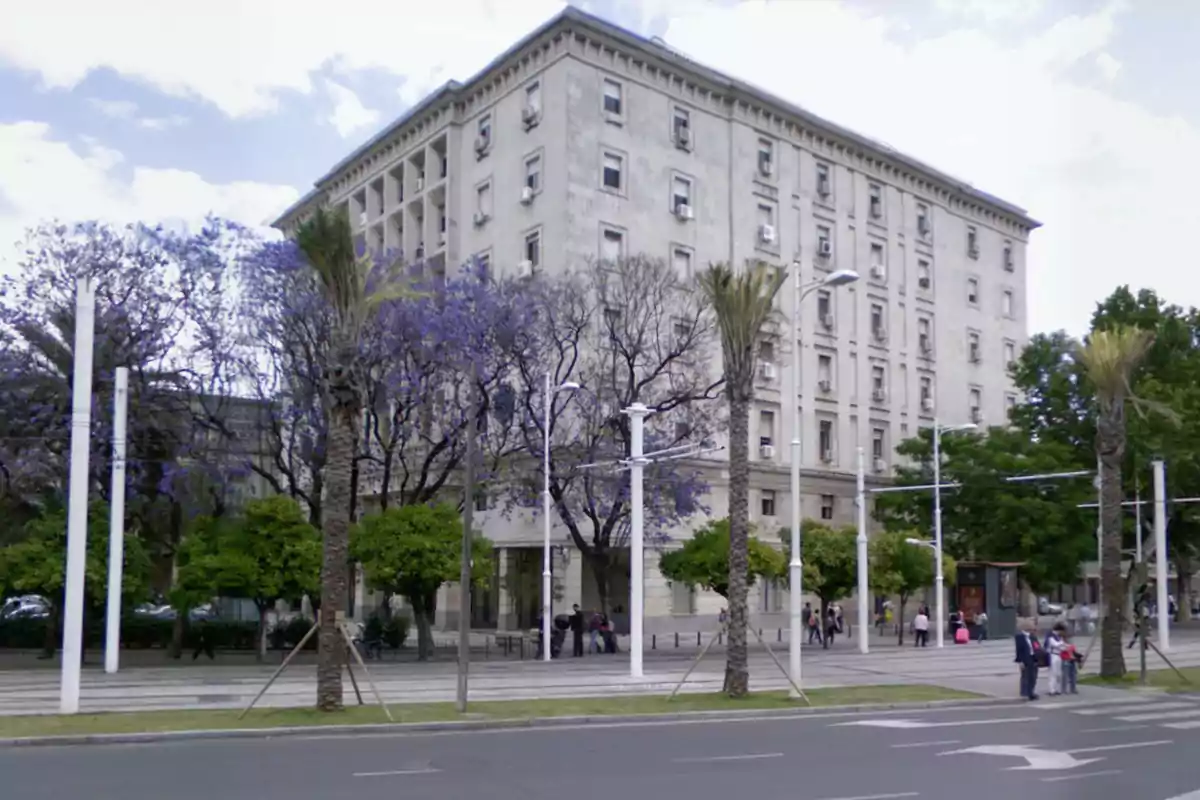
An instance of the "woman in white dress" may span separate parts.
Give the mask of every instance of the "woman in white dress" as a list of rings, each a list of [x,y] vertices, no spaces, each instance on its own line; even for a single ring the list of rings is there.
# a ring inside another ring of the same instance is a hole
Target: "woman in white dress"
[[[1061,695],[1063,688],[1063,652],[1066,646],[1061,623],[1054,626],[1046,640],[1046,648],[1050,661],[1050,684],[1049,695]]]

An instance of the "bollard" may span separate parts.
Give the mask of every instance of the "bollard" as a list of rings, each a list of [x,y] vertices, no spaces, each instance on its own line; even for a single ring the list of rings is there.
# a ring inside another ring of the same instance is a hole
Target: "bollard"
[[[777,642],[782,642],[782,630],[781,628],[777,628]]]
[[[651,649],[654,650],[656,649],[656,634],[652,634]]]
[[[525,637],[521,636],[519,641],[520,651],[520,659],[523,660],[525,659]],[[546,646],[549,646],[549,643],[546,643]]]
[[[701,633],[697,631],[697,646],[701,646],[702,642]]]
[[[674,644],[676,649],[678,649],[680,645],[679,634],[678,632],[674,632]]]
[[[758,637],[761,641],[762,638],[762,628],[758,629]]]
[[[718,633],[718,637],[717,638],[718,644],[722,644],[723,642],[723,633]]]

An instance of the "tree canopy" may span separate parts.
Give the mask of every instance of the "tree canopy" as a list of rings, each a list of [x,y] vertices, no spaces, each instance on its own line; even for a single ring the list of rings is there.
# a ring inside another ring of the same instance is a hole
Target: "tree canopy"
[[[661,553],[659,570],[668,580],[711,591],[727,599],[729,580],[729,522],[727,517],[707,523],[679,548]],[[749,539],[748,584],[752,585],[757,580],[779,580],[786,575],[787,560],[782,552],[752,535]]]

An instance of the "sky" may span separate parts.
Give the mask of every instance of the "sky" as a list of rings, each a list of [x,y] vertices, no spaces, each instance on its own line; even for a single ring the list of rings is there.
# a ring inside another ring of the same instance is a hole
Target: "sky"
[[[575,0],[575,5],[643,35],[656,36],[698,61],[764,88],[832,121],[890,145],[1028,210],[1044,227],[1033,233],[1028,258],[1029,332],[1063,329],[1082,335],[1096,303],[1120,284],[1150,288],[1179,306],[1200,305],[1200,270],[1191,270],[1185,235],[1200,215],[1200,3],[1141,0]],[[446,79],[465,79],[566,5],[555,0],[443,0],[430,4],[358,0],[345,15],[316,0],[210,0],[202,5],[158,0],[60,0],[5,8],[0,42],[0,269],[13,269],[23,230],[42,221],[95,219],[193,224],[209,213],[264,226],[334,164]]]

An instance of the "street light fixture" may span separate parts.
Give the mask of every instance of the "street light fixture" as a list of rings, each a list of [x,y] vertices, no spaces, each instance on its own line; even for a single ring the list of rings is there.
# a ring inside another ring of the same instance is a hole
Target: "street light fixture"
[[[579,383],[566,381],[557,387],[551,385],[552,375],[548,370],[544,377],[543,473],[543,519],[544,531],[543,554],[542,617],[542,642],[543,660],[547,662],[551,660],[552,589],[551,555],[552,551],[551,538],[550,445],[550,430],[553,399],[558,392],[572,392],[581,388]]]
[[[789,674],[792,686],[790,692],[795,695],[801,682],[802,596],[801,526],[800,485],[801,430],[802,418],[799,404],[801,357],[801,309],[803,299],[814,291],[839,287],[856,282],[859,278],[858,272],[848,269],[837,270],[816,281],[801,284],[801,263],[797,260],[792,265],[795,276],[794,300],[792,312],[793,334],[792,395],[789,401],[793,411],[793,433],[791,443],[791,558],[789,566],[789,611],[790,621],[789,648]]]
[[[974,423],[943,426],[935,419],[933,427],[933,458],[934,480],[934,524],[935,578],[937,629],[937,648],[944,648],[944,630],[945,626],[944,611],[943,537],[942,530],[941,489],[940,462],[941,458],[940,446],[941,434],[946,433],[977,430],[978,426]]]

